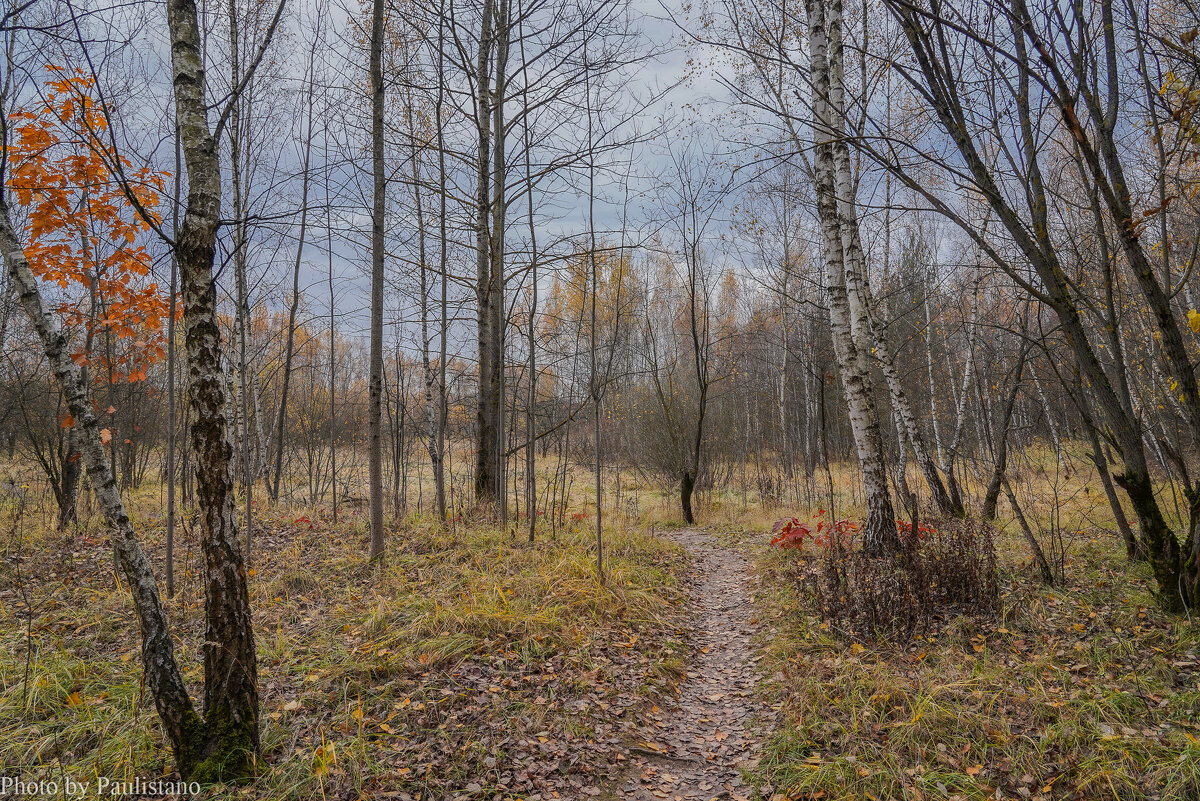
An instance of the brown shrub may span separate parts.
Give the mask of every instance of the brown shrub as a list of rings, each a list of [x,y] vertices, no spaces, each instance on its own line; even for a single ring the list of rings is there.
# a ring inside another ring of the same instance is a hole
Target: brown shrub
[[[902,529],[903,548],[897,554],[881,558],[869,556],[860,550],[830,548],[801,571],[799,581],[811,594],[817,615],[839,634],[853,639],[901,643],[928,632],[935,621],[962,615],[981,617],[993,615],[998,609],[999,585],[992,529],[974,520],[951,520],[921,526],[917,537]]]

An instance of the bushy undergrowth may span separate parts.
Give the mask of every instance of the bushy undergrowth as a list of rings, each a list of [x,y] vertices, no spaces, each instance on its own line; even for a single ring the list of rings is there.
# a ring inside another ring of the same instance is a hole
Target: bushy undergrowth
[[[1046,588],[1029,568],[1023,540],[1015,530],[996,534],[998,585],[991,613],[962,614],[960,589],[972,596],[989,585],[956,535],[940,548],[928,533],[929,555],[937,555],[937,600],[942,610],[907,642],[878,643],[844,635],[819,614],[792,552],[758,546],[765,657],[769,678],[760,686],[766,701],[779,710],[778,722],[752,775],[758,788],[776,801],[899,799],[906,801],[1012,799],[1039,801],[1170,801],[1200,797],[1200,631],[1186,621],[1161,613],[1148,590],[1153,582],[1146,566],[1127,564],[1119,541],[1106,532],[1079,533],[1070,564],[1072,580],[1060,587]]]
[[[991,528],[975,521],[949,520],[916,527],[899,524],[901,549],[891,556],[873,557],[839,539],[824,542],[818,554],[794,565],[794,580],[801,592],[812,599],[817,615],[835,631],[853,639],[904,642],[929,631],[934,622],[957,615],[988,616],[996,612],[999,593],[996,552]]]

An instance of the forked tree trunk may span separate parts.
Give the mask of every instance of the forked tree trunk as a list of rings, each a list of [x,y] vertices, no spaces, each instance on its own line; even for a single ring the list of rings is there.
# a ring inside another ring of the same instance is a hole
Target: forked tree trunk
[[[863,548],[876,556],[900,548],[885,466],[883,441],[867,358],[860,345],[865,336],[861,320],[864,310],[859,307],[860,331],[855,331],[855,313],[862,300],[857,284],[861,276],[855,272],[862,253],[852,250],[858,238],[844,227],[855,224],[848,154],[839,155],[836,143],[842,139],[845,121],[839,105],[845,92],[841,86],[841,2],[824,3],[819,0],[806,0],[813,93],[812,103],[816,144],[814,156],[814,177],[830,301],[830,325],[835,354],[846,397],[851,428],[862,473],[868,513],[863,530]]]

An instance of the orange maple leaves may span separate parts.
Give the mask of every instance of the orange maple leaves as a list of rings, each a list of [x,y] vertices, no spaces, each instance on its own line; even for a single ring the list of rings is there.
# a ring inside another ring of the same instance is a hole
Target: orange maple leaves
[[[82,287],[86,292],[63,300],[56,306],[66,325],[83,327],[90,335],[107,335],[123,341],[120,353],[109,347],[100,355],[108,380],[145,380],[147,366],[164,356],[163,322],[169,312],[169,300],[149,278],[152,258],[143,246],[136,244],[139,236],[161,221],[156,210],[167,176],[145,167],[136,169],[114,149],[108,137],[108,120],[104,110],[93,98],[94,81],[80,71],[49,66],[53,76],[39,105],[10,114],[12,140],[6,151],[10,166],[8,186],[28,212],[26,256],[35,275],[66,290]],[[78,365],[90,364],[97,355],[83,350],[71,354]]]

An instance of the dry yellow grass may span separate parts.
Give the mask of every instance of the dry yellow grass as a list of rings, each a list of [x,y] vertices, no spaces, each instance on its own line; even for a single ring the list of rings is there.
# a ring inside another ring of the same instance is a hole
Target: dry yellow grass
[[[519,779],[520,765],[542,741],[590,754],[576,770],[598,782],[619,764],[617,734],[632,721],[638,706],[677,680],[684,650],[676,630],[685,560],[682,550],[636,526],[619,525],[606,532],[607,583],[596,582],[591,529],[567,530],[533,544],[477,521],[459,521],[450,535],[413,516],[394,531],[383,568],[365,565],[366,531],[359,514],[346,510],[336,528],[321,509],[262,509],[250,584],[260,663],[265,764],[258,779],[243,788],[213,789],[214,798],[296,799],[369,797],[386,789],[432,800],[469,787],[525,795],[538,780],[550,787],[567,779],[553,772]],[[140,682],[139,643],[126,589],[117,580],[99,520],[64,535],[48,531],[32,513],[15,520],[12,502],[0,513],[6,538],[0,576],[0,760],[6,775],[86,781],[160,777],[172,769],[153,708]],[[166,603],[176,635],[178,655],[194,693],[200,690],[198,645],[204,632],[199,555],[193,533],[186,526],[179,533],[177,595]],[[155,492],[148,488],[132,498],[144,547],[161,571],[162,544]]]

